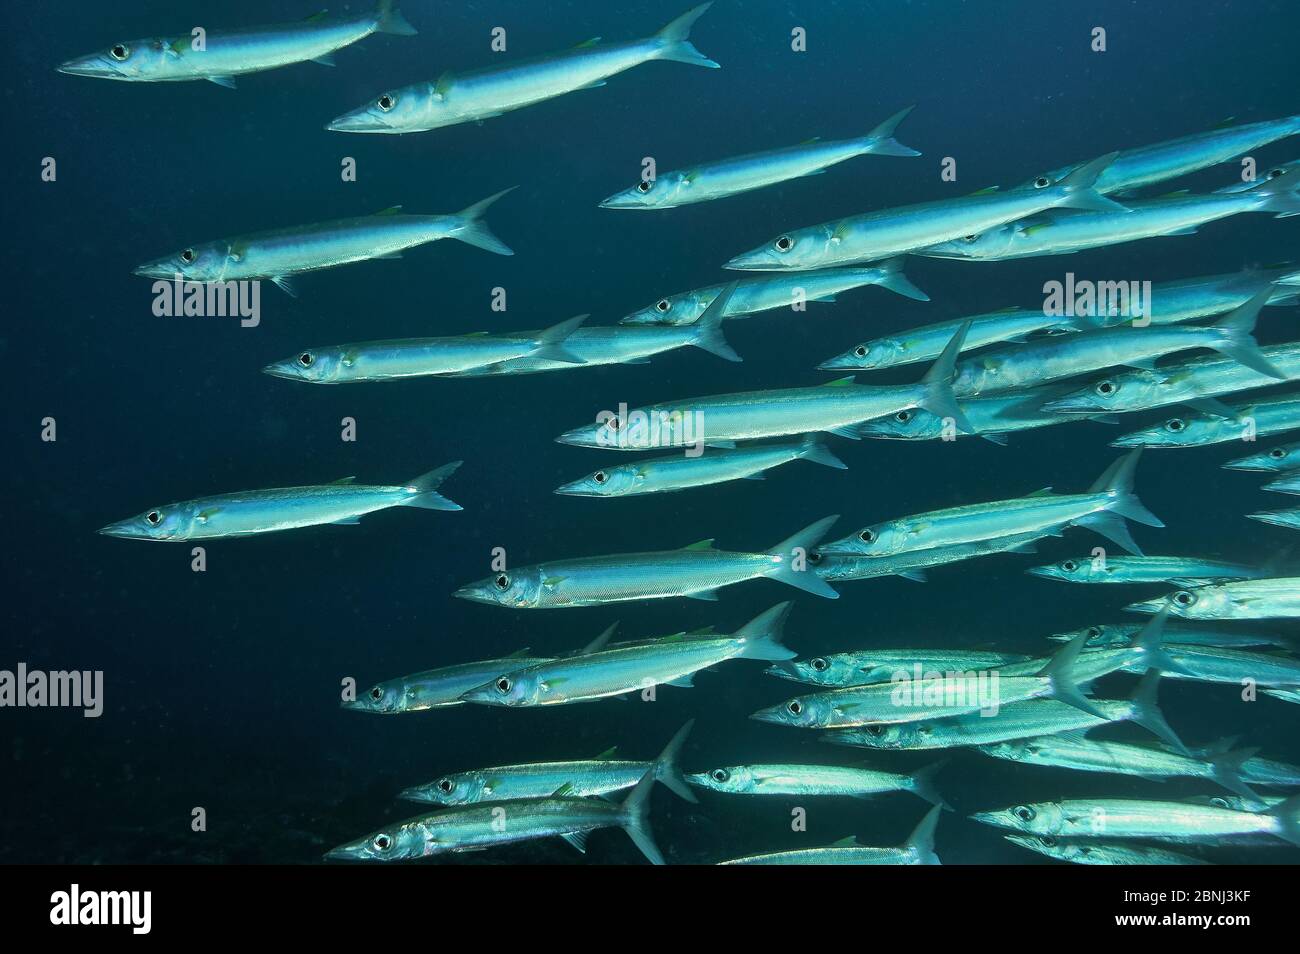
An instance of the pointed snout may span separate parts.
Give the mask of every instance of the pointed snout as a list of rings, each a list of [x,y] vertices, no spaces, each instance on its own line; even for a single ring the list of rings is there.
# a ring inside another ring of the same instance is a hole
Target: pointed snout
[[[802,681],[798,670],[792,661],[780,661],[772,664],[764,671],[766,674],[793,681]]]
[[[781,714],[783,707],[778,705],[758,710],[747,717],[752,720],[773,724],[782,724]]]
[[[581,479],[563,484],[555,489],[555,494],[578,496],[599,496],[585,488],[585,481]]]
[[[57,72],[72,75],[100,78],[116,78],[119,73],[106,63],[100,54],[92,54],[87,56],[79,57],[65,62],[56,67]]]

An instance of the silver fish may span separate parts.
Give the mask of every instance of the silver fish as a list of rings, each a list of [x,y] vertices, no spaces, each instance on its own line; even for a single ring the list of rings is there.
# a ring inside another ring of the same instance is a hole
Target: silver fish
[[[718,863],[726,865],[940,865],[934,846],[934,833],[943,808],[937,805],[928,812],[902,845],[894,847],[873,847],[861,845],[854,836],[850,836],[827,847],[786,851],[741,857]]]
[[[1291,394],[1227,406],[1219,411],[1205,411],[1171,418],[1158,425],[1128,433],[1112,441],[1112,446],[1162,448],[1203,446],[1235,440],[1248,440],[1285,433],[1300,428],[1300,396]]]
[[[686,777],[690,783],[720,793],[751,795],[816,796],[846,796],[864,798],[887,792],[909,791],[938,806],[950,808],[934,786],[933,777],[943,767],[943,763],[932,765],[910,774],[900,774],[860,767],[779,763],[770,765],[766,763],[720,767]]]
[[[1164,637],[1167,642],[1181,646],[1209,646],[1231,648],[1273,647],[1290,648],[1292,644],[1289,639],[1273,634],[1246,630],[1181,624],[1176,621],[1166,622]],[[1083,633],[1087,635],[1087,647],[1101,647],[1127,643],[1145,627],[1139,622],[1099,624],[1048,636],[1052,641],[1067,642]]]
[[[1007,841],[1054,859],[1082,865],[1204,865],[1211,863],[1189,855],[1142,843],[1103,839],[1062,840],[1052,835],[1003,835]]]
[[[794,660],[775,663],[767,670],[768,674],[789,680],[827,688],[841,688],[889,681],[896,672],[910,673],[918,663],[925,669],[956,670],[991,669],[1029,660],[1030,656],[981,650],[953,649],[866,649],[828,654],[804,660]]]
[[[1026,573],[1040,578],[1087,584],[1132,584],[1158,582],[1195,585],[1234,579],[1254,579],[1268,576],[1268,571],[1242,564],[1201,558],[1162,556],[1120,556],[1066,558],[1056,563],[1027,569]]]
[[[1226,469],[1275,473],[1284,475],[1279,480],[1294,479],[1294,475],[1287,472],[1300,469],[1300,441],[1273,446],[1266,450],[1233,460],[1222,465]],[[1267,483],[1264,489],[1281,489]]]
[[[1166,608],[1172,615],[1186,619],[1203,620],[1242,619],[1279,619],[1300,617],[1300,578],[1274,578],[1270,579],[1228,582],[1178,590],[1166,596],[1128,605],[1125,609],[1145,613],[1157,613]]]

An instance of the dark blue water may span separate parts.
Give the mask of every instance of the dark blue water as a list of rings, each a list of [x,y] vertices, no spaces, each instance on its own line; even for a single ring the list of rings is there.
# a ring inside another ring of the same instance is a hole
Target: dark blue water
[[[664,295],[721,280],[720,263],[791,226],[1013,182],[1078,159],[1210,128],[1228,116],[1247,122],[1296,113],[1295,7],[1288,3],[888,2],[718,2],[691,34],[722,71],[649,63],[590,90],[474,125],[402,137],[338,135],[322,123],[386,88],[494,62],[488,30],[504,25],[512,57],[652,33],[687,4],[617,1],[404,3],[418,38],[376,36],[340,53],[334,70],[310,63],[241,79],[237,91],[205,83],[136,85],[55,74],[54,64],[123,38],[300,18],[313,11],[292,0],[192,4],[78,2],[5,8],[5,321],[0,340],[6,380],[4,667],[104,670],[105,714],[93,721],[72,710],[4,710],[0,859],[12,861],[317,861],[325,848],[413,812],[393,795],[445,771],[534,759],[590,757],[612,745],[648,759],[688,716],[699,720],[684,759],[691,770],[764,759],[851,760],[856,754],[744,716],[792,694],[755,664],[731,663],[659,698],[526,712],[467,707],[386,719],[339,711],[340,681],[376,679],[515,650],[567,651],[619,619],[627,639],[712,625],[732,629],[793,591],[767,581],[732,588],[715,604],[680,600],[548,613],[518,613],[452,600],[456,585],[486,575],[490,549],[505,546],[514,566],[562,556],[670,548],[713,536],[724,549],[764,549],[828,512],[845,514],[839,532],[887,517],[1036,490],[1086,488],[1114,457],[1106,425],[1085,423],[1018,435],[1006,449],[978,440],[918,445],[834,440],[847,473],[795,462],[768,477],[659,498],[608,501],[558,497],[551,490],[609,459],[552,439],[607,408],[706,393],[820,383],[816,363],[875,333],[1042,299],[1042,282],[1064,276],[1163,281],[1291,258],[1297,221],[1240,215],[1187,237],[1002,265],[909,259],[907,272],[934,300],[918,304],[869,287],[800,315],[772,313],[726,327],[743,365],[684,349],[647,364],[513,378],[319,388],[268,378],[258,368],[307,346],[379,338],[539,327],[582,312],[605,324]],[[805,654],[868,646],[979,645],[1038,651],[1044,634],[1116,618],[1138,590],[1068,586],[1024,576],[1023,566],[1088,551],[1099,539],[1076,529],[1035,557],[1005,556],[935,571],[927,585],[892,578],[845,584],[838,602],[798,596],[788,641]],[[131,267],[199,240],[404,206],[408,212],[452,212],[509,185],[521,186],[487,216],[517,255],[505,259],[452,241],[301,278],[296,300],[264,286],[262,324],[154,317],[150,284]],[[454,458],[467,463],[444,488],[464,512],[385,511],[354,527],[330,527],[208,545],[208,571],[192,573],[188,548],[97,537],[96,528],[159,503],[238,489],[330,481],[399,482]],[[898,133],[923,159],[862,159],[758,194],[661,213],[609,212],[595,202],[634,181],[647,154],[665,169],[817,137],[854,137],[910,102],[918,107]],[[657,791],[653,825],[670,861],[695,862],[857,836],[869,844],[898,843],[924,810],[912,795],[811,804],[808,834],[789,832],[790,801],[711,796],[693,808]],[[1295,542],[1290,533],[1243,519],[1262,502],[1258,477],[1219,469],[1239,448],[1148,453],[1137,488],[1169,528],[1138,531],[1149,551],[1264,561]],[[1039,861],[963,817],[971,811],[1066,795],[1182,796],[1212,789],[1008,765],[957,752],[939,783],[958,811],[940,824],[939,853],[948,862]],[[1161,697],[1177,730],[1196,743],[1236,735],[1273,757],[1300,762],[1295,709],[1270,699],[1244,705],[1233,687],[1165,685]],[[466,856],[476,862],[579,859],[559,841]],[[620,832],[594,836],[591,861],[637,861],[637,852]],[[1294,309],[1270,309],[1260,332],[1269,343],[1293,338]],[[1216,188],[1237,176],[1230,164],[1169,187]],[[1213,855],[1246,862],[1295,860],[1286,847]],[[917,768],[933,755],[861,755],[880,767]],[[1261,163],[1295,158],[1295,139],[1260,151]],[[1099,685],[1102,695],[1126,695],[1132,679],[1119,675]],[[958,183],[939,181],[943,156],[958,159]],[[1089,31],[1106,27],[1109,51],[1090,52]],[[807,28],[808,53],[789,51],[794,26]],[[496,286],[509,292],[505,315],[488,308]],[[208,831],[189,830],[193,807],[207,809]],[[355,157],[359,180],[341,182],[340,162]],[[44,417],[57,419],[57,442],[39,440]],[[57,159],[57,182],[39,180],[45,156]],[[340,440],[342,418],[356,418],[358,440]],[[911,381],[907,368],[871,380]]]

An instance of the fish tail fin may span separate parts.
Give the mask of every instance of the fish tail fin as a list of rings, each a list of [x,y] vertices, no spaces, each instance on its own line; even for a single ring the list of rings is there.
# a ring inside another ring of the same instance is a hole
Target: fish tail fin
[[[1088,636],[1086,632],[1082,632],[1069,641],[1052,658],[1039,675],[1049,678],[1051,687],[1051,696],[1057,700],[1073,706],[1097,718],[1107,719],[1105,713],[1086,697],[1080,687],[1078,678],[1074,672],[1074,664],[1085,646]]]
[[[809,558],[811,551],[840,516],[834,515],[818,521],[766,551],[768,555],[782,557],[781,561],[768,574],[771,578],[824,598],[838,598],[839,594],[816,574],[813,564]]]
[[[1261,309],[1267,304],[1274,291],[1273,285],[1257,294],[1213,325],[1223,336],[1223,340],[1209,346],[1215,350],[1258,372],[1285,381],[1288,376],[1267,359],[1254,336],[1255,327]]]
[[[1242,764],[1259,753],[1259,747],[1241,749],[1211,753],[1205,756],[1212,767],[1212,779],[1226,789],[1257,803],[1260,796],[1246,784],[1242,774]]]
[[[1258,196],[1261,202],[1255,208],[1259,211],[1267,211],[1279,213],[1284,216],[1300,213],[1300,186],[1295,175],[1286,175],[1266,180],[1247,190],[1247,194]]]
[[[932,865],[937,865],[941,863],[935,852],[935,831],[943,810],[943,806],[937,804],[930,809],[905,840],[903,847],[910,850],[923,864]]]
[[[1281,821],[1281,830],[1278,835],[1296,845],[1300,845],[1300,795],[1293,795],[1267,811],[1266,814],[1275,816]]]
[[[564,343],[569,336],[581,326],[590,315],[584,314],[553,325],[538,335],[538,348],[532,353],[532,357],[575,364],[584,364],[586,360],[564,347]]]
[[[863,141],[865,153],[876,155],[911,157],[921,156],[920,152],[897,141],[894,137],[895,129],[910,113],[915,108],[913,104],[896,113],[871,130]]]
[[[397,8],[395,0],[379,0],[376,10],[376,32],[407,36],[417,35],[417,31]]]
[[[899,295],[918,301],[930,301],[930,297],[912,282],[903,272],[904,259],[900,256],[881,263],[872,268],[884,276],[877,279],[876,284]]]
[[[718,69],[720,65],[700,52],[689,40],[689,31],[694,24],[712,5],[711,0],[691,9],[674,19],[659,31],[655,38],[663,43],[655,58],[687,63],[707,68]]]
[[[793,605],[792,601],[785,601],[768,609],[740,628],[735,635],[744,641],[741,658],[781,661],[796,658],[798,654],[783,644],[784,626]]]
[[[718,294],[705,311],[691,326],[694,332],[691,344],[726,360],[740,363],[743,359],[737,354],[722,334],[722,323],[727,305],[739,284],[733,281]]]
[[[1080,519],[1077,523],[1105,536],[1130,552],[1141,555],[1142,551],[1132,537],[1125,522],[1125,518],[1153,527],[1163,527],[1164,523],[1148,509],[1134,493],[1134,474],[1142,449],[1138,448],[1114,461],[1089,489],[1090,494],[1108,493],[1114,498],[1108,508]]]
[[[1148,668],[1156,668],[1166,672],[1172,672],[1191,677],[1195,675],[1166,652],[1162,646],[1163,635],[1170,608],[1166,605],[1157,612],[1133,640],[1133,646],[1140,651],[1142,661]]]
[[[455,215],[462,221],[460,226],[451,237],[500,255],[514,255],[513,251],[500,240],[489,228],[482,216],[490,206],[517,187],[512,187],[501,191],[466,208]]]
[[[1171,727],[1158,703],[1158,689],[1162,671],[1157,667],[1151,667],[1141,677],[1131,699],[1131,712],[1130,721],[1146,729],[1184,755],[1189,754],[1188,749]]]
[[[804,435],[802,442],[799,456],[803,459],[837,469],[848,469],[846,464],[841,460],[824,444],[814,435]]]
[[[944,759],[924,767],[910,775],[910,790],[939,808],[951,811],[952,807],[946,801],[940,793],[934,783],[934,778],[947,764],[948,760]]]
[[[691,803],[699,803],[680,769],[678,758],[681,749],[696,720],[691,719],[682,726],[669,742],[654,765],[654,777],[681,798]]]
[[[660,761],[656,761],[641,779],[622,803],[623,815],[622,826],[634,843],[652,864],[662,865],[667,863],[655,842],[649,826],[649,816],[650,794],[659,772]]]
[[[1118,157],[1118,152],[1113,152],[1079,166],[1058,182],[1063,189],[1064,194],[1058,205],[1064,207],[1100,211],[1129,211],[1128,207],[1101,194],[1094,187],[1099,176]]]
[[[971,320],[966,320],[955,332],[942,353],[922,379],[925,392],[918,405],[942,418],[948,418],[954,421],[958,429],[970,433],[975,432],[973,427],[958,404],[952,385],[956,377],[956,363],[971,325]]]
[[[409,482],[406,486],[413,492],[413,496],[402,502],[400,506],[449,511],[460,511],[462,507],[436,492],[440,485],[462,465],[463,461],[454,461],[424,474]]]

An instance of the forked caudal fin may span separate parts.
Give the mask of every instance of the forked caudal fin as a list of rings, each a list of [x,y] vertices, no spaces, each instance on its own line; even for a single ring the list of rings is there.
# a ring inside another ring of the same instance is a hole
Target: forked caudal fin
[[[691,803],[698,803],[698,800],[681,771],[678,761],[681,749],[694,724],[693,718],[682,726],[669,742],[654,765],[654,777],[681,798]]]
[[[1089,489],[1088,494],[1108,494],[1113,498],[1106,509],[1079,519],[1076,523],[1103,535],[1131,553],[1142,555],[1142,551],[1130,534],[1125,518],[1153,527],[1163,527],[1164,523],[1144,506],[1134,492],[1134,473],[1141,454],[1141,447],[1112,463]]]
[[[1289,174],[1272,179],[1268,179],[1248,190],[1246,194],[1260,197],[1260,203],[1255,207],[1260,211],[1279,212],[1279,218],[1300,213],[1300,176]]]
[[[951,419],[959,430],[973,434],[975,430],[958,404],[952,386],[956,376],[956,362],[972,323],[968,318],[955,332],[940,356],[921,380],[924,391],[917,405],[942,418]]]
[[[1300,845],[1300,794],[1288,798],[1271,809],[1266,813],[1277,817],[1280,822],[1280,831],[1276,833],[1282,838],[1296,845]]]
[[[1056,205],[1062,207],[1100,211],[1110,211],[1125,212],[1130,211],[1127,207],[1099,193],[1094,187],[1098,178],[1120,153],[1113,152],[1081,165],[1058,182],[1063,194]]]
[[[790,650],[782,643],[784,626],[793,605],[790,600],[769,608],[737,631],[735,636],[744,642],[740,658],[782,661],[796,658],[798,654]]]
[[[1087,632],[1081,632],[1056,653],[1038,675],[1049,679],[1051,688],[1049,693],[1052,698],[1073,706],[1090,715],[1108,721],[1107,716],[1082,693],[1074,669],[1074,664],[1087,643],[1088,637]]]
[[[711,1],[693,8],[670,22],[654,36],[662,44],[656,55],[658,59],[682,62],[714,69],[721,68],[719,64],[702,54],[689,40],[689,33],[692,26],[713,5]]]
[[[915,285],[909,279],[903,272],[904,259],[900,257],[891,259],[870,267],[867,271],[877,273],[878,277],[875,284],[902,296],[919,301],[930,301],[930,297]]]
[[[910,157],[921,156],[920,152],[904,145],[894,138],[895,129],[910,113],[916,107],[908,106],[887,119],[874,128],[863,140],[865,154]]]
[[[460,511],[462,507],[436,492],[440,485],[462,465],[463,461],[454,461],[420,476],[409,482],[406,486],[413,492],[413,496],[401,502],[400,506],[449,511]]]
[[[661,771],[660,766],[665,756],[661,755],[632,790],[622,804],[623,812],[623,827],[631,839],[653,865],[662,865],[666,863],[662,854],[655,843],[649,824],[648,812],[652,788]]]
[[[846,464],[841,460],[814,435],[804,435],[799,454],[799,458],[837,469],[848,469]]]
[[[466,208],[453,217],[461,220],[459,225],[452,232],[450,237],[501,255],[514,255],[513,251],[494,235],[482,217],[488,208],[505,195],[514,190],[516,186],[501,191]]]
[[[1287,380],[1288,376],[1267,359],[1253,335],[1260,310],[1267,304],[1278,286],[1269,286],[1214,324],[1214,328],[1223,334],[1223,340],[1210,344],[1211,348],[1262,374],[1281,380]]]
[[[730,361],[739,362],[743,360],[728,343],[722,333],[722,323],[727,306],[739,283],[731,281],[714,299],[702,315],[690,327],[692,336],[690,344]]]
[[[934,783],[934,778],[946,765],[948,760],[945,759],[924,767],[910,775],[910,790],[939,808],[951,811],[952,807],[946,801],[940,793]]]
[[[935,832],[943,807],[936,804],[922,819],[908,837],[902,847],[910,851],[922,864],[937,865],[941,863],[935,852]]]
[[[1181,754],[1190,754],[1185,745],[1169,724],[1158,704],[1158,687],[1162,671],[1157,667],[1151,667],[1141,677],[1131,699],[1130,715],[1129,720],[1143,727],[1168,744]]]
[[[376,11],[376,32],[398,35],[409,36],[416,35],[417,31],[405,18],[401,12],[397,9],[395,0],[379,0]]]
[[[532,357],[574,364],[585,364],[586,360],[564,347],[565,340],[584,323],[590,315],[583,314],[554,325],[540,333],[537,340],[537,349],[530,355]]]
[[[769,555],[782,557],[780,563],[774,565],[767,575],[771,578],[819,596],[834,599],[840,594],[817,575],[810,556],[812,550],[835,522],[839,519],[839,515],[832,515],[816,522],[765,552]]]

